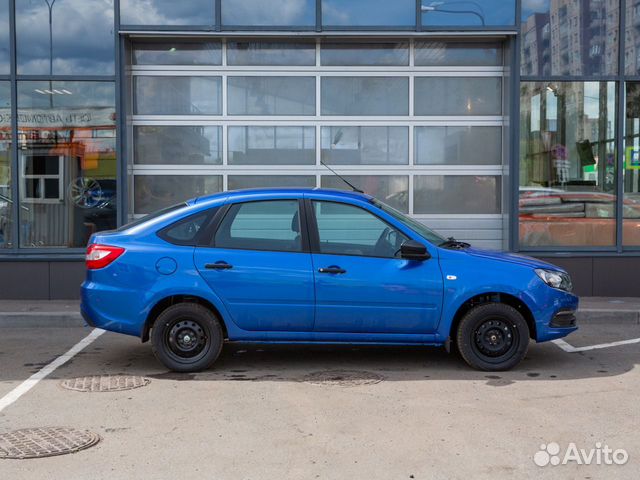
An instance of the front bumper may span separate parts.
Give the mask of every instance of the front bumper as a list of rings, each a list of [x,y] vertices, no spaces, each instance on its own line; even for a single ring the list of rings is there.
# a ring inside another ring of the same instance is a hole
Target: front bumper
[[[575,310],[567,309],[558,311],[555,316],[551,320],[549,324],[549,328],[570,328],[574,327],[577,328],[576,323],[577,323],[576,314]]]
[[[553,289],[545,285],[541,288],[539,305],[544,306],[535,312],[536,322],[536,342],[543,342],[564,337],[577,330],[576,313],[578,309],[579,302],[579,298],[571,293]]]

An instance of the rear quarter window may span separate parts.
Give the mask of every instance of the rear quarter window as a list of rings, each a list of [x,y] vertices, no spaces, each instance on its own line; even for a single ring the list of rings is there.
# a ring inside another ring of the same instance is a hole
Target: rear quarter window
[[[158,236],[168,242],[177,245],[196,245],[203,228],[207,225],[208,221],[215,213],[216,209],[212,209],[207,211],[194,214],[186,218],[180,220],[164,228],[158,232]]]

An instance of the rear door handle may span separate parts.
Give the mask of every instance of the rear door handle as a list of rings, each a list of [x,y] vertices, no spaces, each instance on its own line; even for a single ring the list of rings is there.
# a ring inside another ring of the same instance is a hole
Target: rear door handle
[[[223,261],[217,261],[219,262],[205,264],[205,269],[222,270],[230,269],[234,267],[233,266]]]
[[[346,273],[346,270],[341,268],[337,266],[331,266],[329,267],[323,268],[319,268],[318,272],[320,273],[335,274],[342,274]]]

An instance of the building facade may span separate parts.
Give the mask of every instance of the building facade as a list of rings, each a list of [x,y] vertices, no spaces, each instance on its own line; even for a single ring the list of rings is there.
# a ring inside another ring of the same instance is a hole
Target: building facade
[[[579,294],[633,296],[640,294],[634,280],[640,265],[640,46],[640,0],[186,0],[0,0],[0,299],[75,298],[84,273],[83,254],[89,236],[191,197],[232,189],[269,186],[346,187],[321,164],[325,163],[362,189],[445,234],[483,248],[508,250],[543,257],[570,270]]]

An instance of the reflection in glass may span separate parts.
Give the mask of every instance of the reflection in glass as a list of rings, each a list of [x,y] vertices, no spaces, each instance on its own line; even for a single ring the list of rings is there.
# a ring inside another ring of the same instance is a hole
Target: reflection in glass
[[[11,150],[12,140],[11,130],[10,93],[10,85],[8,81],[0,81],[0,249],[12,246],[12,210],[13,202],[12,198],[11,165]]]
[[[321,91],[322,115],[354,116],[359,115],[408,115],[409,82],[408,78],[402,77],[330,77],[326,76],[321,79]]]
[[[134,84],[134,113],[141,115],[217,115],[221,114],[221,77],[173,76],[135,76],[133,80]]]
[[[404,27],[415,27],[416,21],[416,5],[414,0],[396,0],[392,1],[384,0],[322,0],[322,25],[327,26],[341,27],[354,26],[368,27],[381,26]]]
[[[315,164],[315,127],[311,126],[228,126],[228,163],[234,165],[282,165]]]
[[[326,66],[404,66],[409,65],[409,46],[408,42],[378,42],[374,43],[370,42],[363,43],[357,42],[343,42],[337,43],[323,42],[321,46],[321,65]]]
[[[435,126],[421,127],[417,126],[414,131],[415,141],[415,164],[448,165],[501,165],[502,149],[501,127],[495,126]]]
[[[622,0],[625,7],[625,36],[624,69],[625,74],[630,75],[640,75],[640,6],[637,0]]]
[[[640,82],[626,83],[626,103],[625,126],[624,177],[623,218],[623,245],[640,247]]]
[[[316,61],[315,42],[313,41],[298,42],[248,41],[229,41],[227,44],[227,65],[252,66],[284,66],[288,65],[295,66],[304,66],[315,65]]]
[[[502,115],[502,97],[501,78],[497,77],[415,77],[415,101],[414,111],[416,115]]]
[[[409,212],[408,211],[409,180],[407,175],[342,175],[346,180],[359,189],[393,207],[405,213]],[[328,188],[351,191],[351,188],[347,185],[335,175],[323,175],[321,178],[321,187]]]
[[[429,175],[421,176],[414,176],[414,213],[419,214],[497,214],[501,213],[501,177],[497,176],[469,175]]]
[[[10,73],[10,59],[9,16],[9,0],[0,0],[0,74],[7,75]],[[2,242],[0,239],[0,247]]]
[[[302,26],[314,27],[316,22],[316,11],[315,0],[221,0],[222,24],[226,26]]]
[[[125,25],[157,25],[161,26],[172,25],[211,25],[215,24],[214,2],[210,0],[191,0],[187,1],[165,0],[120,0],[120,24]]]
[[[427,40],[415,42],[415,66],[502,66],[502,51],[501,44],[497,42],[475,42],[443,40]]]
[[[315,77],[255,77],[250,77],[228,77],[228,114],[233,115],[315,115]]]
[[[135,175],[134,180],[134,214],[145,214],[185,201],[189,199],[222,191],[222,177],[213,175]]]
[[[41,0],[16,0],[16,28],[17,74],[64,75],[114,75],[114,11],[113,0],[58,0],[54,2]]]
[[[553,246],[606,246],[615,244],[615,208],[616,194],[615,139],[616,91],[614,82],[529,82],[521,84],[520,193],[520,243],[522,247]]]
[[[116,228],[116,169],[115,86],[112,82],[36,81],[18,81],[18,132],[20,140],[19,162],[20,228],[20,242],[22,247],[84,247],[92,234],[98,231]]]
[[[228,178],[228,190],[234,190],[252,188],[267,188],[290,187],[298,187],[311,188],[316,186],[315,176],[309,175],[230,175]]]
[[[177,165],[222,164],[222,128],[215,126],[134,126],[134,164]]]
[[[467,26],[478,27],[502,25],[515,25],[516,0],[475,0],[471,1],[449,0],[422,0],[422,26]]]
[[[612,75],[617,74],[618,57],[619,1],[586,0],[580,1],[522,0],[521,74],[525,75]]]
[[[166,41],[160,42],[156,40],[136,39],[132,44],[132,65],[221,65],[221,41],[197,39],[199,40],[189,40],[183,39],[167,42]]]
[[[365,127],[351,126],[322,126],[321,131],[322,161],[327,164],[346,165],[381,165],[408,164],[408,127],[369,126]]]

